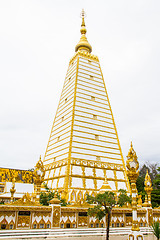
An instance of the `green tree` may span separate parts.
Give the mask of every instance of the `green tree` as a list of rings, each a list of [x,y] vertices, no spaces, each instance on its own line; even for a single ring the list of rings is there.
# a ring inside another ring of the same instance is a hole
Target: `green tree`
[[[159,207],[160,205],[160,167],[158,168],[157,169],[157,174],[156,174],[154,179],[153,182],[153,190],[151,194],[152,204],[153,207]]]
[[[160,189],[160,167],[157,168],[157,173],[153,181],[153,182],[155,189]]]
[[[53,191],[46,185],[48,184],[44,184],[45,190],[46,190],[45,192],[41,192],[40,195],[40,204],[47,206],[49,205],[50,200],[54,198],[56,192],[57,197],[61,202],[61,204],[60,202],[61,206],[65,206],[67,205],[67,201],[66,203],[65,199],[61,199],[61,197],[57,191]]]
[[[4,200],[1,200],[0,204],[5,204]]]
[[[95,197],[88,195],[87,196],[86,201],[90,204],[95,204],[90,208],[88,210],[88,215],[93,216],[100,220],[104,217],[106,217],[106,240],[109,240],[109,231],[111,219],[111,215],[113,207],[116,205],[120,206],[121,207],[126,203],[128,202],[131,203],[131,197],[127,196],[126,191],[127,190],[120,189],[119,192],[117,199],[116,201],[115,193],[108,191],[105,192],[101,194],[102,193],[97,194]]]
[[[142,197],[143,203],[145,198],[146,193],[144,189],[144,184],[146,172],[148,170],[149,173],[152,181],[153,186],[153,190],[151,194],[152,208],[160,206],[160,174],[160,169],[156,163],[146,163],[140,168],[139,177],[137,178],[137,182],[136,182],[138,193],[142,195]]]
[[[158,238],[156,239],[159,240],[160,238],[160,229],[159,222],[154,222],[152,226],[154,235]]]

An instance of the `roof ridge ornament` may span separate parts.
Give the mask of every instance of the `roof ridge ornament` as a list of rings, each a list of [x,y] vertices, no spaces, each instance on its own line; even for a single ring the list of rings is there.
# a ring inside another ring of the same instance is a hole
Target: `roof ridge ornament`
[[[84,11],[84,10],[83,8],[81,14],[82,22],[80,31],[81,33],[81,37],[79,42],[76,46],[75,48],[75,52],[77,52],[79,50],[86,51],[90,53],[92,52],[92,48],[87,39],[86,34],[87,30],[86,29],[84,17],[85,19],[86,15]]]

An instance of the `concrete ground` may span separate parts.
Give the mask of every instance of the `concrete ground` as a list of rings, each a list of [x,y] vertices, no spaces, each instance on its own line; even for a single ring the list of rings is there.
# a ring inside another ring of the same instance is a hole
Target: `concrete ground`
[[[67,237],[53,238],[53,237],[51,238],[47,237],[47,239],[54,240],[61,240],[59,239],[66,240],[83,240],[81,239],[86,240],[104,240],[107,238],[104,236],[91,236],[86,237],[82,236],[84,237]],[[126,235],[111,235],[109,239],[110,240],[128,240],[128,236]],[[145,240],[156,240],[156,237],[152,235],[151,235],[146,236],[145,234],[144,239]],[[38,240],[44,240],[42,239],[35,239]]]
[[[29,238],[0,238],[2,240],[9,240],[13,239],[18,240],[32,240],[30,239],[35,240],[62,240],[60,239],[65,240],[104,240],[107,238],[104,236],[96,236],[92,235],[94,236],[87,236],[71,237],[55,237],[49,236],[42,238],[44,237],[34,238],[36,237],[32,238],[33,237]],[[110,239],[108,240],[128,240],[128,236],[126,235],[110,235]],[[153,235],[149,234],[150,235],[144,235],[144,240],[156,240],[156,237],[152,234]]]

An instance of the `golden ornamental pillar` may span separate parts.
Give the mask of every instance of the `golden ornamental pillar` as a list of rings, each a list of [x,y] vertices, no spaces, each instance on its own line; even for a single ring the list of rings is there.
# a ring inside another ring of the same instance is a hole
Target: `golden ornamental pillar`
[[[11,195],[11,202],[15,201],[14,200],[14,193],[16,192],[15,185],[15,178],[13,176],[12,183],[12,188],[10,189]]]
[[[52,208],[51,217],[51,228],[60,228],[60,224],[61,212],[61,204],[60,206],[61,201],[58,198],[57,192],[56,194],[55,192],[54,198],[50,200],[50,204]]]
[[[153,189],[152,186],[152,184],[150,176],[148,172],[148,169],[145,177],[145,184],[144,182],[145,187],[146,188],[144,188],[147,194],[148,198],[148,207],[152,207],[151,200],[151,193]]]
[[[127,168],[127,174],[131,182],[132,201],[132,225],[131,232],[129,235],[129,239],[137,239],[137,235],[139,237],[141,237],[141,239],[144,239],[139,227],[138,223],[137,212],[137,194],[136,181],[139,175],[139,164],[138,162],[136,153],[133,148],[132,142],[131,141],[131,146],[127,156],[126,166]]]
[[[44,179],[45,171],[43,163],[41,160],[41,155],[40,158],[35,167],[35,169],[33,173],[34,185],[34,192],[36,195],[38,199],[41,191],[41,184],[43,183]]]
[[[153,214],[151,200],[151,193],[153,189],[152,186],[152,184],[150,176],[148,172],[148,170],[147,170],[145,178],[145,182],[144,183],[145,187],[144,188],[147,194],[145,197],[145,201],[143,205],[144,208],[145,206],[147,213],[148,225],[151,226],[153,222]]]

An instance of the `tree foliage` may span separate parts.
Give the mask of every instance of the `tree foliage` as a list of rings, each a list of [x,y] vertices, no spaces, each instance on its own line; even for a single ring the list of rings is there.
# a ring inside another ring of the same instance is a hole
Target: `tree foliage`
[[[4,200],[1,200],[0,204],[3,204],[1,205],[5,204]]]
[[[131,196],[127,196],[126,191],[127,190],[120,189],[119,191],[118,198],[116,201],[115,193],[108,191],[105,192],[101,194],[102,193],[97,194],[94,198],[94,196],[87,195],[86,201],[90,204],[94,204],[93,205],[92,207],[88,209],[88,215],[93,216],[100,220],[104,217],[106,216],[107,217],[107,221],[106,232],[107,232],[106,236],[106,240],[109,240],[109,230],[111,218],[111,213],[114,206],[117,205],[121,207],[128,202],[131,203]]]
[[[154,222],[152,226],[154,235],[158,238],[156,239],[159,240],[160,238],[160,229],[159,222]]]
[[[137,182],[136,182],[138,193],[142,195],[142,197],[143,203],[145,198],[146,193],[144,189],[144,183],[147,169],[150,175],[153,186],[153,190],[151,194],[152,204],[153,208],[156,207],[160,206],[160,168],[158,168],[158,165],[154,163],[146,163],[140,168],[139,177],[137,178]]]
[[[48,206],[50,201],[50,200],[54,198],[56,192],[57,197],[61,202],[61,204],[60,202],[61,206],[65,206],[67,205],[67,201],[66,203],[65,199],[61,199],[61,197],[57,191],[53,191],[46,185],[48,184],[44,184],[45,190],[46,190],[45,192],[41,192],[40,195],[40,203],[43,205]]]

